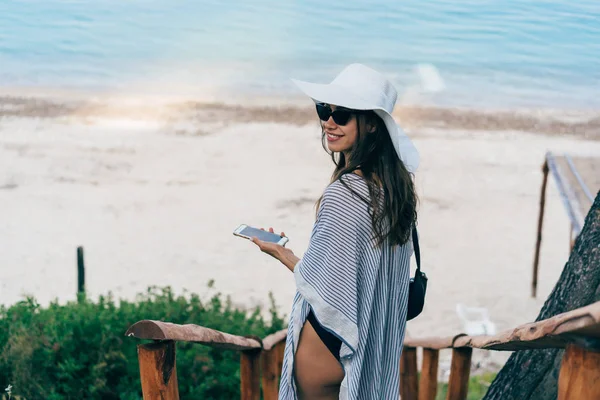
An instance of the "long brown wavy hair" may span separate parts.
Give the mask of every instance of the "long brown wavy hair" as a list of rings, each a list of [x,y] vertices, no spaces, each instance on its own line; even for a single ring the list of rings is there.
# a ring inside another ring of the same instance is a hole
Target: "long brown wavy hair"
[[[372,111],[356,111],[352,110],[357,121],[357,137],[352,148],[348,153],[348,157],[343,153],[329,152],[326,143],[326,134],[321,121],[323,149],[330,154],[335,167],[331,180],[331,184],[338,180],[362,200],[369,204],[369,210],[372,220],[373,229],[377,245],[381,246],[388,237],[392,246],[405,244],[411,237],[412,226],[417,222],[417,207],[418,199],[413,180],[414,176],[407,170],[404,164],[397,155],[386,127],[382,119]],[[366,199],[347,185],[341,177],[356,170],[360,170],[368,186],[370,199]],[[322,199],[321,195],[316,204],[317,213]],[[383,201],[381,201],[382,193],[383,189]]]

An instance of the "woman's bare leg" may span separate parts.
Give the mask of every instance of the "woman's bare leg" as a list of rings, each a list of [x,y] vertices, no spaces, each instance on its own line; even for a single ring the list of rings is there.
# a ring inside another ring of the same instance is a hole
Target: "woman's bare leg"
[[[330,400],[338,399],[339,395],[340,384],[344,377],[344,373],[340,364],[325,345],[312,326],[310,322],[306,321],[301,332],[295,358],[294,373],[300,399],[305,400]]]

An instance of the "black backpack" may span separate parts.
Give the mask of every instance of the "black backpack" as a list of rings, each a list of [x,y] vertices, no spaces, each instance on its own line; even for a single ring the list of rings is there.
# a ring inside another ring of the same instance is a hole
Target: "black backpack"
[[[421,271],[420,264],[420,251],[418,239],[418,234],[416,228],[413,227],[412,236],[413,244],[417,267],[414,278],[410,278],[407,320],[415,319],[423,310],[428,279],[425,273]]]

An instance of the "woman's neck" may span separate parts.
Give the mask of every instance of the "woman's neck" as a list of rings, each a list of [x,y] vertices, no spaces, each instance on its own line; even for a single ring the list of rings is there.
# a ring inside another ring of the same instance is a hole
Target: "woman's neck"
[[[376,174],[372,174],[371,177],[376,184],[380,187],[383,187],[383,183],[382,182]],[[353,173],[365,179],[363,172],[359,169],[357,169],[352,172]]]

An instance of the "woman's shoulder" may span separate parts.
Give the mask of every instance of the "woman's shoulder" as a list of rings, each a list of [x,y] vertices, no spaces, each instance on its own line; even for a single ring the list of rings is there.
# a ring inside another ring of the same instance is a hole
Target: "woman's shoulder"
[[[325,189],[320,206],[317,219],[322,224],[327,224],[333,222],[347,227],[352,226],[364,226],[366,230],[370,226],[369,197],[368,187],[364,179],[357,175],[349,173],[344,175],[337,180],[333,182]]]
[[[345,205],[356,204],[364,204],[369,201],[369,193],[368,186],[364,178],[354,173],[348,173],[343,175],[338,179],[330,184],[325,190],[323,197],[324,202],[330,200],[334,202],[343,201]]]

